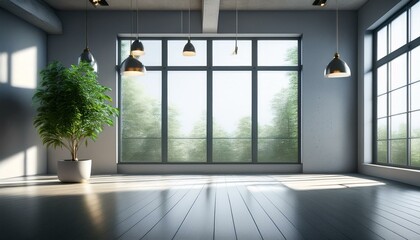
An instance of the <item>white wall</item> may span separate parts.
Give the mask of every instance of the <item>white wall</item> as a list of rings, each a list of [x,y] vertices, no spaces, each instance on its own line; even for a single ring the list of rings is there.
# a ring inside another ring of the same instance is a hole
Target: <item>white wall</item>
[[[394,13],[407,3],[409,0],[371,0],[359,10],[358,19],[358,67],[359,71],[358,78],[358,111],[359,115],[358,120],[359,127],[358,132],[358,147],[359,151],[358,160],[358,172],[365,174],[395,180],[415,185],[420,186],[420,171],[393,167],[381,166],[372,164],[373,158],[372,146],[373,142],[372,133],[372,80],[372,30],[389,18]]]
[[[239,33],[273,34],[286,33],[295,33],[302,34],[303,63],[302,80],[302,168],[304,173],[324,172],[356,172],[357,158],[357,15],[355,11],[340,12],[340,52],[342,57],[349,65],[353,73],[352,77],[341,79],[324,79],[323,70],[332,58],[335,51],[335,11],[266,11],[262,12],[239,12]],[[117,85],[115,68],[117,55],[117,33],[130,33],[130,12],[91,11],[89,15],[90,48],[99,63],[99,81],[113,89],[111,95],[116,101],[117,91]],[[76,63],[78,57],[84,47],[84,12],[67,11],[58,13],[63,25],[63,35],[48,35],[48,61],[59,60],[68,65]],[[82,149],[80,158],[93,158],[93,173],[117,173],[117,127],[106,128],[96,143],[90,145],[88,149]],[[180,12],[140,12],[141,26],[141,33],[180,33]],[[219,33],[234,33],[235,29],[234,20],[234,12],[220,12],[219,19]],[[56,161],[61,158],[69,157],[67,153],[50,149],[48,153],[48,167],[50,173],[54,173]],[[201,12],[192,12],[191,32],[196,33],[201,33]],[[188,29],[187,24],[188,18],[184,18],[184,30]]]
[[[4,10],[0,8],[0,179],[12,177],[32,175],[46,173],[47,165],[46,149],[42,145],[35,129],[32,124],[32,120],[35,112],[31,100],[39,80],[38,72],[46,65],[46,45],[47,39],[46,34],[42,31]]]

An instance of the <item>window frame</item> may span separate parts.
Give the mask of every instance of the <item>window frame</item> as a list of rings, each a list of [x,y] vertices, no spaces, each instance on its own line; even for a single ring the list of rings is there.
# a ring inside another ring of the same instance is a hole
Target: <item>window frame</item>
[[[416,112],[420,112],[420,109],[414,110],[411,109],[411,86],[419,81],[411,82],[411,51],[420,46],[420,37],[411,40],[411,7],[417,4],[420,4],[420,0],[411,1],[373,30],[372,47],[373,84],[372,93],[373,98],[372,117],[373,115],[372,143],[373,149],[372,154],[373,164],[412,169],[420,169],[420,167],[412,166],[411,161],[411,113]],[[391,52],[391,47],[390,26],[392,22],[406,12],[406,43],[397,49]],[[392,89],[390,85],[391,71],[391,62],[406,53],[406,67],[405,69],[406,81],[405,85]],[[391,142],[394,140],[405,140],[406,148],[406,154],[405,165],[395,164],[391,163]],[[406,112],[396,114],[392,114],[390,109],[391,103],[391,96],[396,90],[406,88]],[[386,141],[386,163],[378,161],[378,121],[382,119],[386,119],[387,125],[387,134],[386,139],[380,139],[380,141]],[[406,114],[406,138],[391,138],[391,117]],[[377,59],[378,53],[378,33],[386,26],[387,38],[387,54],[380,59]],[[387,91],[384,93],[378,94],[378,68],[387,65]],[[378,119],[378,96],[387,96],[387,115]]]
[[[207,66],[168,66],[168,41],[173,40],[186,40],[186,36],[163,37],[155,36],[157,37],[148,36],[146,37],[141,37],[141,40],[158,40],[162,41],[162,62],[161,66],[146,66],[148,71],[162,71],[162,102],[161,137],[162,143],[161,147],[162,151],[160,162],[126,162],[122,161],[122,119],[121,114],[118,118],[118,154],[117,163],[120,164],[301,164],[301,87],[302,65],[302,36],[290,37],[257,37],[238,37],[238,41],[243,40],[251,40],[252,62],[251,66],[213,66],[213,58],[212,53],[213,49],[212,40],[235,40],[235,37],[216,37],[196,36],[192,37],[192,43],[195,40],[206,40],[207,44]],[[297,72],[298,82],[297,97],[298,101],[297,122],[298,130],[298,158],[296,162],[258,162],[258,101],[258,71],[293,71]],[[168,162],[168,71],[207,71],[207,118],[206,133],[207,154],[205,162]],[[251,122],[251,142],[252,162],[213,162],[213,121],[213,103],[212,99],[213,95],[213,71],[250,71],[252,76],[251,89],[252,89]],[[298,65],[294,66],[258,66],[258,51],[257,46],[259,40],[297,40]],[[121,56],[121,42],[124,40],[135,40],[135,37],[117,36],[117,64],[116,68],[118,85],[118,106],[122,106],[121,97],[122,93],[121,82],[122,77],[119,73],[119,63],[122,61]]]

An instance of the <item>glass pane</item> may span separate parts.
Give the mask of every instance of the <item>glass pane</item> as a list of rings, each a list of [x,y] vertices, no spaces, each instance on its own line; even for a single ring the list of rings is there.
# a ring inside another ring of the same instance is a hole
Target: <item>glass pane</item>
[[[134,138],[130,139],[124,138],[122,140],[122,150],[121,148],[122,160],[124,162],[161,162],[161,139],[154,139]]]
[[[387,95],[383,95],[379,97],[378,96],[377,103],[377,117],[379,118],[387,116]]]
[[[411,113],[411,137],[420,137],[420,111],[416,111]]]
[[[377,161],[380,163],[387,163],[387,141],[378,141],[377,144]]]
[[[377,94],[380,95],[386,93],[388,88],[387,83],[388,83],[387,68],[388,70],[387,64],[386,64],[377,69]]]
[[[148,72],[145,76],[137,77],[122,77],[122,105],[121,109],[122,125],[122,137],[150,137],[154,138],[161,137],[161,72]]]
[[[120,61],[119,65],[120,64],[129,56],[130,52],[130,40],[121,40],[120,57]]]
[[[394,140],[390,141],[391,147],[391,157],[390,162],[391,164],[402,165],[407,165],[407,143],[406,139],[402,140]]]
[[[206,40],[191,40],[191,42],[194,46],[196,51],[196,56],[183,56],[183,49],[188,40],[168,40],[168,66],[207,66],[207,55]]]
[[[147,66],[161,66],[162,62],[162,41],[160,40],[143,40],[139,39],[142,43],[144,47],[145,51],[145,54],[138,59],[146,66],[147,69]],[[131,43],[133,41],[127,40],[122,40],[121,43],[121,62],[128,57],[130,49]]]
[[[250,144],[251,134],[251,72],[246,71],[225,72],[227,71],[216,71],[213,75],[213,134],[214,138],[221,138],[213,141],[213,157],[214,161],[248,161],[251,157],[251,148]],[[233,151],[236,155],[233,159],[229,154]],[[230,151],[223,150],[229,146]]]
[[[298,63],[298,40],[258,40],[258,66],[296,66]]]
[[[160,161],[160,155],[154,154],[160,151],[161,125],[161,72],[153,71],[149,71],[145,76],[137,77],[122,77],[121,88],[121,109],[122,149],[122,161],[133,159],[133,155],[140,161]],[[129,149],[135,149],[135,153],[125,153],[125,150],[132,151]],[[136,155],[138,153],[144,153],[145,155],[141,157]],[[125,146],[125,143],[130,144],[129,146]],[[127,160],[123,157],[129,157]]]
[[[391,90],[398,88],[407,84],[407,61],[406,54],[404,54],[399,57],[391,61],[391,76],[390,80]]]
[[[406,138],[407,136],[407,116],[406,114],[402,114],[390,118],[391,123],[391,139],[402,138]]]
[[[168,136],[169,140],[168,151],[168,162],[178,161],[201,162],[206,161],[206,116],[206,101],[207,97],[206,92],[206,72],[202,71],[193,71],[189,72],[179,71],[168,72]],[[200,138],[198,139],[189,139],[191,138]]]
[[[170,71],[168,74],[168,134],[169,138],[187,138],[206,137],[206,110],[207,100],[206,87],[207,83],[206,80],[207,76],[205,71],[192,71],[188,72],[182,71]]]
[[[298,135],[298,109],[297,72],[277,72],[266,71],[262,72],[258,72],[258,138],[293,138],[297,139]]]
[[[392,21],[390,25],[391,31],[390,35],[391,43],[391,52],[406,44],[407,40],[407,16],[406,11],[399,16],[399,17]]]
[[[234,72],[216,71],[213,75],[213,133],[214,137],[221,137],[246,138],[251,137],[251,129],[250,125],[251,121],[251,72]]]
[[[146,67],[149,66],[161,66],[162,64],[162,44],[161,40],[142,40],[140,39],[143,44],[145,53],[144,54],[144,55],[139,57],[139,59]]]
[[[380,140],[386,140],[387,138],[387,131],[388,133],[387,126],[387,119],[385,118],[381,119],[378,119],[377,124],[377,139]]]
[[[420,167],[420,139],[411,139],[411,166],[418,167]]]
[[[413,40],[419,37],[420,37],[420,2],[416,4],[411,8],[411,40]]]
[[[213,138],[213,162],[251,162],[252,154],[251,139],[229,139]]]
[[[407,88],[405,87],[391,92],[391,114],[394,115],[400,113],[406,112],[407,110]]]
[[[207,157],[206,139],[168,139],[168,162],[206,162]]]
[[[415,83],[411,85],[411,110],[416,110],[420,109],[420,81],[419,83]]]
[[[387,35],[387,25],[377,32],[377,59],[378,60],[384,57],[387,53],[388,40]]]
[[[283,162],[294,163],[298,162],[298,141],[295,139],[258,139],[258,162]]]
[[[252,66],[252,44],[251,40],[238,40],[238,50],[237,55],[234,55],[233,52],[235,48],[235,40],[214,40],[213,43],[213,66]]]
[[[420,61],[420,47],[417,47],[411,51],[411,82],[413,82],[420,81],[420,69],[419,65]]]

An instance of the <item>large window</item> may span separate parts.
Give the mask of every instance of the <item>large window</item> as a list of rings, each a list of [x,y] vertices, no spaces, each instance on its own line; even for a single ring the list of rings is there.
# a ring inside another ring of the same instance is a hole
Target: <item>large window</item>
[[[396,166],[409,167],[420,167],[420,67],[420,1],[412,1],[412,2],[381,26],[375,32],[375,51],[376,55],[374,63],[375,73],[375,81],[374,94],[375,107],[374,115],[376,120],[374,129],[375,143],[375,159],[376,163]]]
[[[121,112],[119,137],[120,163],[300,163],[300,132],[299,95],[301,62],[300,57],[300,38],[242,38],[238,40],[238,55],[232,55],[235,44],[234,40],[229,38],[200,38],[192,40],[197,52],[195,57],[182,57],[182,50],[187,40],[176,38],[147,38],[142,40],[146,51],[145,55],[138,58],[147,68],[146,76],[135,77],[119,77],[120,89],[120,108]],[[121,38],[119,42],[119,58],[120,62],[128,56],[131,39]]]

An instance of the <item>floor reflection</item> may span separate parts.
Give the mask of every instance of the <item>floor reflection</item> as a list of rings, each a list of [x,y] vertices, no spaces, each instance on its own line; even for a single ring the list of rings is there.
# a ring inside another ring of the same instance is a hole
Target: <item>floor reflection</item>
[[[9,179],[3,180],[0,184],[0,226],[2,226],[2,238],[9,239],[203,239],[381,239],[420,239],[420,194],[419,188],[355,174],[350,175],[301,174],[297,175],[111,175],[93,176],[88,184],[61,184],[55,176],[41,176]]]

